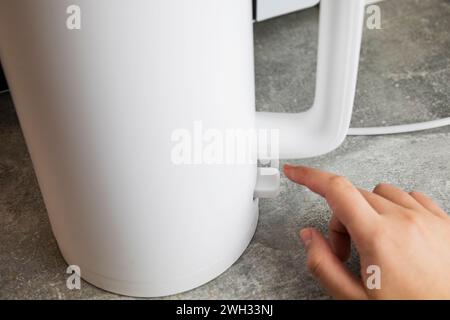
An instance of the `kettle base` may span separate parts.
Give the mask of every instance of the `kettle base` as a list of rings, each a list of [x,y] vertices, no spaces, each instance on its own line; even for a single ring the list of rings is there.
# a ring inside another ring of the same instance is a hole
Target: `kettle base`
[[[173,295],[191,290],[201,286],[216,278],[230,268],[241,256],[247,248],[255,233],[259,214],[259,208],[257,198],[253,208],[253,222],[251,226],[247,231],[246,237],[246,241],[243,241],[240,247],[234,249],[229,255],[207,267],[195,274],[184,278],[175,279],[164,285],[147,282],[132,282],[114,279],[86,269],[80,266],[82,279],[98,288],[117,294],[126,296],[144,298],[153,298]],[[68,265],[73,264],[61,250],[62,255]]]

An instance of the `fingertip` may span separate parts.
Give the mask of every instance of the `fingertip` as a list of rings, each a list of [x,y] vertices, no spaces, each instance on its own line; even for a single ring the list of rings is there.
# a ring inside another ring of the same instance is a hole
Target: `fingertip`
[[[284,167],[284,173],[288,179],[289,178],[291,181],[298,182],[299,182],[299,179],[301,179],[303,170],[307,167],[302,166],[287,164]]]
[[[293,165],[289,164],[285,164],[283,168],[283,170],[286,176],[289,176],[289,174],[293,168]]]
[[[314,229],[310,228],[305,228],[301,230],[300,229],[299,236],[303,243],[303,244],[307,250],[313,238]]]

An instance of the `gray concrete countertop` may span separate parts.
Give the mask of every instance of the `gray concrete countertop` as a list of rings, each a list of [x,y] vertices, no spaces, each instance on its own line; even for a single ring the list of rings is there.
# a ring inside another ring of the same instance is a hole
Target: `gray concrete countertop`
[[[353,126],[401,124],[450,116],[450,2],[446,0],[397,0],[382,2],[382,30],[365,30]],[[92,299],[129,299],[102,291],[83,281],[81,290],[69,291],[66,287],[66,267],[55,242],[9,94],[0,94],[0,299]],[[281,195],[275,199],[261,201],[260,220],[255,237],[246,251],[236,264],[216,279],[195,290],[168,298],[176,299],[191,298],[247,299],[252,298],[296,299],[329,298],[305,269],[305,255],[297,237],[298,229],[311,225],[325,231],[329,216],[329,210],[320,198],[283,178]],[[450,127],[420,133],[373,137],[349,137],[341,148],[330,154],[317,158],[292,162],[314,166],[347,176],[359,186],[370,189],[379,182],[393,183],[403,188],[424,191],[438,201],[450,213]],[[313,8],[255,25],[257,84],[257,109],[268,111],[298,111],[307,109],[312,104],[312,93],[314,88],[318,8]],[[359,268],[355,254],[349,264],[354,271]]]

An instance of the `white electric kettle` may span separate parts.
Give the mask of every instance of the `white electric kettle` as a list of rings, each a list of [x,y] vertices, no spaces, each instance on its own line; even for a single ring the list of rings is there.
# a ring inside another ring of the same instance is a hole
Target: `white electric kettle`
[[[252,128],[278,130],[280,158],[312,157],[331,151],[341,143],[347,134],[354,100],[364,13],[364,0],[321,0],[320,28],[316,94],[314,105],[309,111],[297,114],[255,113],[252,9],[251,0],[0,0],[0,55],[58,245],[67,263],[81,267],[81,277],[101,288],[125,295],[150,297],[168,295],[191,289],[213,279],[234,263],[246,248],[254,233],[258,215],[258,197],[275,195],[279,176],[277,169],[269,171],[258,170],[256,163],[216,164],[176,164],[171,160],[173,130],[188,128],[200,121],[203,126],[220,130],[231,128]],[[67,28],[68,8],[75,4],[79,10],[79,28]]]

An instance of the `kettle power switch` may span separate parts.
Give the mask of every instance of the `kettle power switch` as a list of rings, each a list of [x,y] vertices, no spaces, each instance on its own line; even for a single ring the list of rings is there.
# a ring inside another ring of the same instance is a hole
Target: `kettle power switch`
[[[258,167],[257,180],[256,185],[254,193],[254,198],[273,198],[278,196],[280,188],[280,173],[277,168],[269,167]]]

